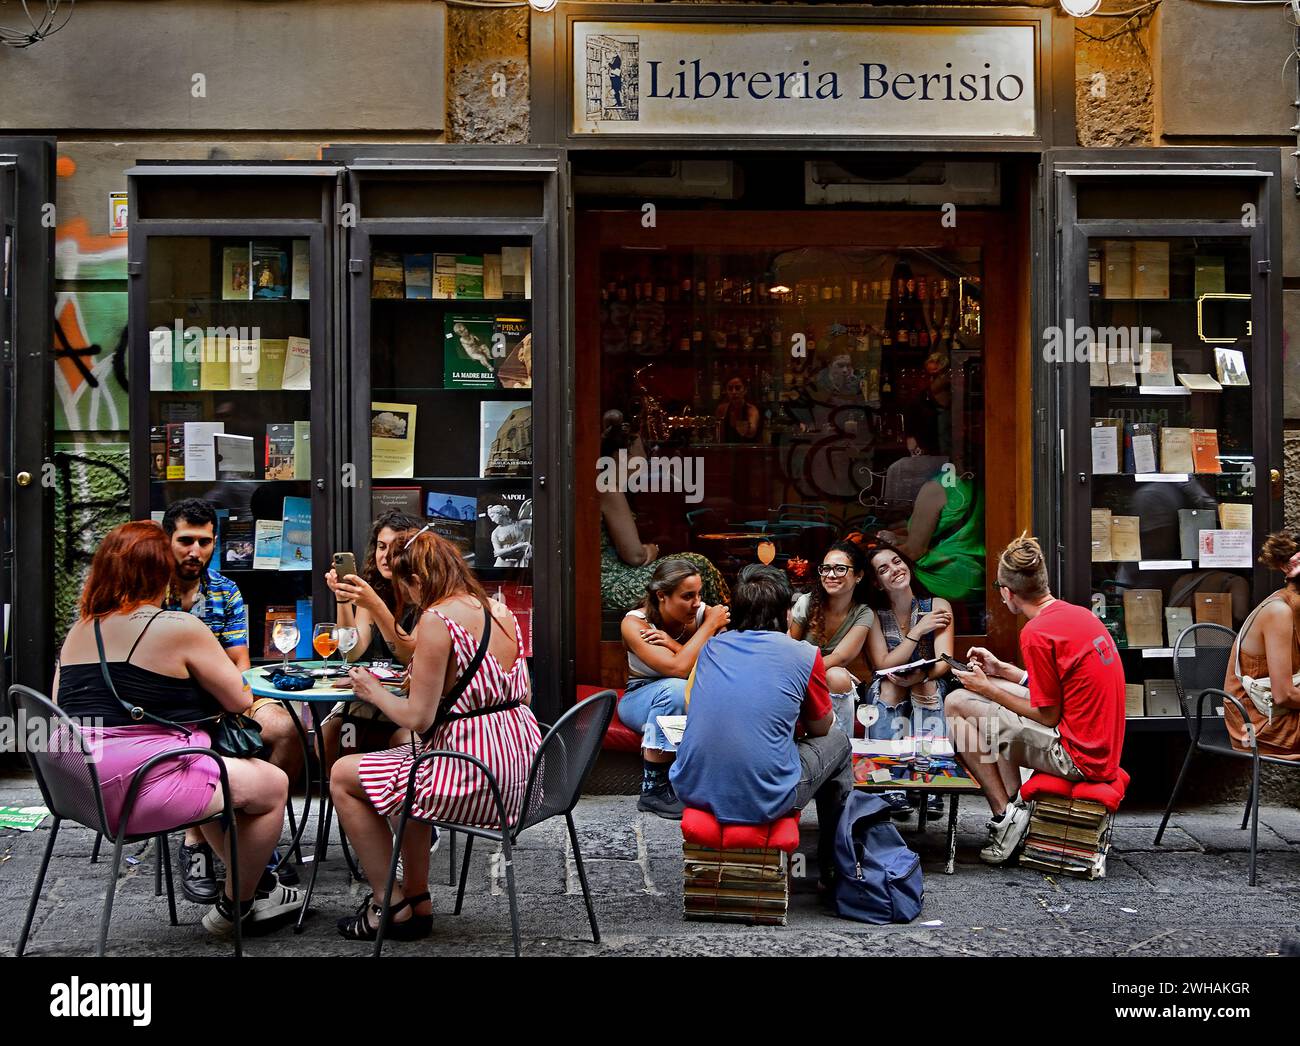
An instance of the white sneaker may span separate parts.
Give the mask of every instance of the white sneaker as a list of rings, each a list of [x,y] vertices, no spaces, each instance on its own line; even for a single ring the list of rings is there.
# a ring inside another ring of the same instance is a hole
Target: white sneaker
[[[986,845],[980,852],[980,857],[984,862],[994,865],[1002,865],[1011,859],[1019,848],[1028,829],[1030,818],[1029,806],[1017,797],[1008,804],[1001,821],[988,821],[989,838]]]
[[[251,908],[243,917],[243,925],[246,933],[251,933],[257,924],[265,924],[298,910],[302,905],[303,891],[278,884],[268,895],[256,897]],[[233,937],[235,925],[234,914],[226,909],[224,897],[206,911],[202,921],[203,927],[216,937]]]

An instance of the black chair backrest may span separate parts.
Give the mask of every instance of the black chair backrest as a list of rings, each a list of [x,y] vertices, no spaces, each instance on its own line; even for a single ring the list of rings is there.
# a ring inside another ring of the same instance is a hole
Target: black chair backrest
[[[74,821],[110,837],[112,833],[107,826],[98,776],[94,764],[96,756],[76,722],[43,695],[26,686],[14,685],[8,691],[16,722],[21,724],[24,747],[46,805],[55,816],[61,819]]]
[[[1189,733],[1194,739],[1197,735],[1196,717],[1199,699],[1206,689],[1223,689],[1232,648],[1237,636],[1230,628],[1217,624],[1200,622],[1182,631],[1176,639],[1174,647],[1173,671],[1177,693]],[[1226,739],[1226,728],[1221,717],[1222,700],[1213,697],[1206,702],[1201,741]],[[1196,651],[1190,656],[1183,655],[1190,647]]]
[[[570,812],[580,797],[581,789],[595,762],[616,706],[617,694],[612,690],[604,690],[570,708],[545,735],[531,768],[520,819],[516,833],[553,816]]]

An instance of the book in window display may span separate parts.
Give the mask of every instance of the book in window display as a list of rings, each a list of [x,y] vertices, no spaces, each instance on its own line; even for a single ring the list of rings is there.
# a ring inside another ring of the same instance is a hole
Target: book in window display
[[[531,496],[523,492],[489,492],[479,495],[478,503],[477,562],[480,567],[508,568],[530,566],[532,559],[532,525],[533,517]]]
[[[433,255],[428,253],[408,253],[403,256],[405,296],[408,299],[433,299]]]
[[[390,511],[398,511],[417,518],[422,515],[421,487],[372,487],[371,501],[372,507],[372,518],[376,519]]]
[[[506,356],[497,370],[497,377],[502,389],[532,389],[533,358],[532,339],[529,321],[521,318],[496,317],[494,333],[494,345],[500,344]]]
[[[503,246],[501,252],[501,269],[502,297],[507,300],[527,299],[531,298],[531,247],[521,247]]]
[[[259,375],[261,364],[260,340],[236,339],[228,342],[228,357],[229,363],[228,388],[233,391],[256,391],[259,386]]]
[[[405,298],[403,257],[399,252],[377,251],[372,255],[372,280],[371,297],[375,299],[395,300]]]
[[[1223,386],[1249,386],[1250,382],[1243,352],[1235,349],[1215,347],[1214,351],[1217,375],[1219,383]]]
[[[508,401],[485,400],[480,405],[480,474],[484,477],[526,477],[532,474],[532,405]]]
[[[492,389],[498,387],[493,357],[496,344],[493,336],[495,321],[489,317],[462,315],[448,315],[444,321],[444,386],[449,389]]]
[[[285,497],[283,500],[280,571],[304,571],[311,569],[311,499],[302,497]]]
[[[1170,648],[1174,647],[1179,636],[1193,624],[1191,608],[1170,606],[1165,608],[1166,630],[1166,637],[1167,643]],[[1194,645],[1193,641],[1184,645]]]
[[[252,247],[252,273],[253,295],[254,300],[278,300],[287,298],[289,290],[289,255],[283,250],[273,245],[255,243]]]
[[[291,298],[295,300],[308,300],[310,296],[310,241],[306,239],[295,239],[292,245]]]
[[[253,567],[255,537],[255,521],[251,519],[238,519],[232,518],[226,523],[220,566],[222,572],[233,570],[247,570]]]
[[[174,368],[172,350],[172,331],[165,326],[149,331],[150,361],[150,391],[173,391],[173,374]]]
[[[519,624],[523,643],[519,652],[521,657],[531,657],[533,653],[533,588],[529,585],[510,583],[500,583],[495,586],[487,585],[488,595],[511,610]]]
[[[213,438],[216,461],[216,478],[221,480],[234,479],[248,479],[256,477],[255,440],[251,437],[234,434],[217,433]]]
[[[272,423],[267,425],[266,441],[265,478],[269,480],[290,480],[295,478],[295,447],[296,443],[295,426],[291,423]]]
[[[474,497],[437,491],[428,491],[424,511],[424,515],[430,518],[438,518],[474,522],[477,517],[477,502]]]
[[[166,425],[155,425],[150,427],[150,473],[151,479],[161,481],[167,479],[167,462],[168,450]]]
[[[250,249],[248,245],[241,246],[225,246],[222,251],[222,300],[252,300],[252,286],[250,262]]]
[[[215,481],[217,477],[214,435],[224,432],[225,422],[184,422],[184,478],[188,481]]]
[[[291,391],[309,391],[311,386],[311,351],[309,339],[297,336],[287,338],[285,359],[280,388]]]
[[[259,519],[255,522],[254,539],[255,543],[253,568],[257,570],[280,570],[282,547],[283,521]]]
[[[371,402],[371,427],[372,473],[375,478],[412,478],[414,474],[415,431],[417,412],[416,404]]]
[[[429,520],[427,525],[431,531],[454,545],[468,565],[472,567],[480,567],[476,554],[476,521],[435,517]]]
[[[484,298],[484,264],[482,255],[467,255],[456,256],[456,287],[455,298],[460,299],[476,299],[480,300]]]
[[[259,343],[258,354],[257,389],[265,391],[280,390],[282,386],[288,349],[288,339],[262,339]]]

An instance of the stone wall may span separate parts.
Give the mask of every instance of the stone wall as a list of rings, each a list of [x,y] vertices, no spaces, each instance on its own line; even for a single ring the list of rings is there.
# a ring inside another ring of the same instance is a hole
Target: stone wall
[[[447,53],[447,141],[456,143],[527,144],[530,135],[529,30],[529,7],[496,11],[479,8],[449,7],[448,12]]]

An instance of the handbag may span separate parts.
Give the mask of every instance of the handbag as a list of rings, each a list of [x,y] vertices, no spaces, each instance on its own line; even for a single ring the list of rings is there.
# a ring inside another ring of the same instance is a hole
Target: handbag
[[[220,755],[232,758],[257,758],[265,747],[259,723],[242,713],[224,712],[210,719],[213,724],[210,734],[210,746]],[[94,621],[94,630],[102,676],[109,691],[123,707],[134,723],[147,719],[157,724],[181,731],[188,740],[193,732],[184,725],[150,713],[138,705],[131,705],[120,696],[109,673],[99,619]]]
[[[268,672],[268,679],[276,689],[293,692],[298,692],[311,689],[315,684],[314,678],[304,670],[296,666],[290,666],[286,667],[276,666]]]
[[[1244,691],[1260,714],[1266,716],[1270,725],[1276,713],[1280,715],[1290,714],[1291,709],[1276,709],[1271,691],[1271,680],[1268,676],[1258,679],[1241,674],[1241,646],[1247,630],[1264,603],[1260,603],[1250,615],[1243,626],[1242,632],[1236,644],[1235,670],[1242,684]],[[1300,672],[1292,675],[1292,684],[1300,688]]]

